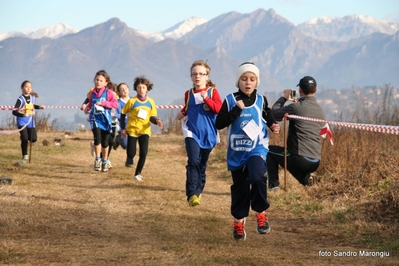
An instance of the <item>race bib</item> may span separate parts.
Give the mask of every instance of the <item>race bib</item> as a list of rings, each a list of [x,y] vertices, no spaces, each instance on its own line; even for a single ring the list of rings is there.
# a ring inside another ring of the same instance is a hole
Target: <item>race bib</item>
[[[138,113],[138,117],[142,119],[146,119],[148,115],[148,111],[144,109],[140,109]]]
[[[204,103],[203,96],[202,98],[201,93],[195,93],[194,95],[195,103],[196,105]]]
[[[104,109],[105,111],[104,107],[98,105],[94,105],[94,110],[95,114],[99,114],[104,113]]]
[[[255,123],[253,119],[249,122],[242,128],[243,130],[252,141],[254,141],[261,132],[261,128]]]
[[[34,110],[34,106],[31,102],[30,104],[25,104],[25,106],[22,110],[21,113],[23,113],[25,115],[32,115]]]

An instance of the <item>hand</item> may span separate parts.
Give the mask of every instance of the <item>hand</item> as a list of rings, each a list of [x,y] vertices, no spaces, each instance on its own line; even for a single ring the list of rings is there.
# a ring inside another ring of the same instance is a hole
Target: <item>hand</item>
[[[280,125],[278,123],[274,123],[271,127],[271,128],[273,132],[274,133],[278,134],[280,131]]]
[[[186,115],[184,111],[182,111],[178,113],[177,118],[179,120],[180,120],[186,116],[184,115]]]
[[[82,104],[80,108],[82,111],[85,111],[87,105],[86,104]]]
[[[285,89],[283,92],[282,98],[283,97],[287,100],[292,100],[290,97],[290,96],[292,89]]]
[[[90,113],[90,109],[86,109],[88,108],[84,109],[84,112],[85,114],[89,114]]]
[[[242,100],[238,100],[236,104],[240,109],[244,109],[245,106]]]
[[[127,134],[126,129],[123,129],[121,132],[123,138],[125,138]]]
[[[207,98],[207,93],[205,90],[200,92],[201,97],[205,100],[206,96]]]
[[[98,106],[102,106],[102,102],[97,102],[96,105]]]
[[[158,127],[159,125],[160,129],[163,129],[164,127],[162,122],[159,118],[156,120]]]
[[[43,104],[42,106],[41,104],[40,109],[45,109],[46,108]]]

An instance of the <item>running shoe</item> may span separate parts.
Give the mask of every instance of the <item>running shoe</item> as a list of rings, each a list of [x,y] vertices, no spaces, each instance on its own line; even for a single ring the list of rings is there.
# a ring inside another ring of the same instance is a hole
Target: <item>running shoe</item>
[[[193,207],[199,205],[200,205],[200,199],[196,196],[198,195],[192,195],[189,199],[188,204],[189,202],[189,206]]]
[[[97,171],[101,171],[102,164],[102,160],[100,159],[95,159],[94,166],[94,170]]]
[[[266,213],[267,212],[261,212],[263,213],[259,213],[256,215],[257,221],[257,232],[260,234],[265,234],[270,232],[270,227]]]
[[[134,180],[141,182],[143,182],[143,176],[139,174],[134,176]]]
[[[108,172],[109,168],[109,162],[102,162],[102,172]]]
[[[246,239],[245,224],[246,219],[244,218],[238,221],[235,219],[234,218],[233,231],[233,238],[237,241],[243,241]]]
[[[133,158],[127,158],[125,163],[125,167],[129,167],[129,168],[133,167]]]

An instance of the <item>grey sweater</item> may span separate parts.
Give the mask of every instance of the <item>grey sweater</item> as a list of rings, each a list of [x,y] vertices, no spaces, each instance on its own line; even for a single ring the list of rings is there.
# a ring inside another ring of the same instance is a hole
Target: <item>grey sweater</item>
[[[324,124],[322,123],[296,119],[289,119],[289,125],[287,141],[287,149],[290,154],[305,156],[314,159],[321,159],[321,145],[319,133]],[[286,113],[294,115],[325,120],[326,116],[324,111],[318,103],[314,96],[305,96],[300,98],[298,102],[284,106],[287,100],[283,97],[280,97],[272,107],[272,114],[277,121],[281,121]]]

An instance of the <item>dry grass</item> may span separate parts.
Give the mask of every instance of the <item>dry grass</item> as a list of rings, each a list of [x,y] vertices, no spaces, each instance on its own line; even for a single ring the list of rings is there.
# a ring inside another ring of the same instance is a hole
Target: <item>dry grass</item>
[[[336,146],[324,146],[324,161],[319,173],[324,178],[318,186],[307,188],[300,186],[292,177],[288,176],[287,191],[280,190],[269,194],[271,205],[269,215],[272,231],[267,235],[260,235],[255,232],[255,219],[253,211],[247,219],[247,241],[237,243],[232,238],[232,219],[230,213],[230,191],[231,179],[225,164],[225,144],[221,144],[214,149],[209,162],[207,183],[200,207],[188,208],[185,195],[185,169],[186,159],[183,137],[179,135],[155,135],[150,140],[150,150],[143,173],[144,182],[138,183],[132,179],[134,169],[124,168],[125,152],[120,148],[110,154],[114,168],[108,173],[99,173],[92,170],[93,159],[89,151],[90,132],[81,132],[68,139],[63,139],[60,147],[40,145],[44,139],[51,140],[60,137],[60,133],[38,133],[39,141],[33,146],[31,163],[21,168],[12,165],[20,159],[19,135],[0,135],[0,175],[13,177],[13,185],[2,185],[0,191],[0,265],[155,265],[268,265],[399,265],[398,210],[398,139],[387,137],[386,141],[381,140],[386,135],[357,136],[358,146],[345,149],[338,143],[345,141],[336,134]],[[390,257],[350,257],[334,256],[334,250],[358,252],[364,250],[389,252]],[[319,256],[319,251],[330,251],[332,256]],[[359,178],[353,178],[353,172],[359,173]],[[342,153],[343,159],[333,153]],[[396,154],[390,147],[396,147]],[[353,153],[356,148],[360,153]]]

